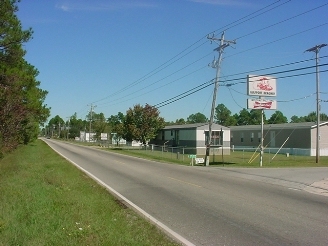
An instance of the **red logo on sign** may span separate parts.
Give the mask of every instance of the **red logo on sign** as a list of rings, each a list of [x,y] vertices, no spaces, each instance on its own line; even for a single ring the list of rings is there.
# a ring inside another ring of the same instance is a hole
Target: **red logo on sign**
[[[274,88],[271,86],[270,87],[269,80],[265,77],[262,78],[257,81],[259,81],[256,85],[257,89],[263,90],[266,91],[270,91]]]
[[[272,106],[272,102],[270,101],[271,102],[267,102],[255,101],[254,106],[254,110],[255,108],[259,108],[270,109]]]

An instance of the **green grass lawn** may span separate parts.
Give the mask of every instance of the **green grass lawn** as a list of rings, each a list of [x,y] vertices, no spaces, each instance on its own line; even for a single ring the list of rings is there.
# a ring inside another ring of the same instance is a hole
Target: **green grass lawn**
[[[288,157],[284,154],[268,153],[264,153],[262,163],[262,167],[328,167],[328,157],[326,156],[320,157],[319,163],[316,163],[316,157],[312,156],[289,155]],[[184,154],[179,153],[179,156],[175,153],[148,150],[135,148],[102,148],[109,151],[132,156],[158,161],[174,163],[185,165],[190,165],[191,160],[188,156],[188,154]],[[210,157],[210,166],[242,167],[259,167],[260,157],[259,152],[236,151],[232,152],[231,150],[230,155],[220,155],[220,153],[214,156],[212,154]],[[199,155],[196,157],[205,157]]]
[[[121,204],[102,187],[64,159],[51,150],[44,142],[39,140],[31,144],[21,147],[13,153],[5,156],[0,162],[0,246],[15,245],[136,245],[177,245],[154,226],[130,209]]]

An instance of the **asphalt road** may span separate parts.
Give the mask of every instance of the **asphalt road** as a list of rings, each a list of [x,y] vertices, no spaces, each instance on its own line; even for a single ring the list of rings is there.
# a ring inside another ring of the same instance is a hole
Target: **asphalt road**
[[[47,139],[46,142],[55,150],[95,177],[98,181],[114,190],[130,202],[147,213],[155,221],[171,232],[186,245],[314,245],[328,245],[328,187],[327,183],[328,173],[328,168],[258,169],[219,168],[196,166],[184,166],[154,162],[112,153],[88,147],[83,147]]]

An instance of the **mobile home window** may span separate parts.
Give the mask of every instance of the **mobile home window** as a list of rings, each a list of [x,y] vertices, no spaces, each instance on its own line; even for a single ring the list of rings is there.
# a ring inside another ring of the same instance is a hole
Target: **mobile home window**
[[[261,142],[261,132],[258,132],[258,142]]]
[[[253,142],[254,140],[254,133],[252,132],[250,137],[250,141]]]
[[[244,142],[244,133],[241,133],[241,140],[239,141]]]

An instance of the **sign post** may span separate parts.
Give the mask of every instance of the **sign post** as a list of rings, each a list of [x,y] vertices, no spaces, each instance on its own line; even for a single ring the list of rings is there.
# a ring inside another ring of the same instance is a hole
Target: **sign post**
[[[190,157],[191,159],[190,165],[193,166],[193,161],[196,157],[196,155],[188,155],[189,159]]]
[[[276,78],[268,76],[248,75],[247,78],[247,91],[249,96],[258,96],[258,99],[247,99],[247,109],[261,109],[261,132],[260,155],[260,167],[262,167],[263,161],[264,145],[263,147],[264,137],[264,129],[263,131],[264,125],[264,109],[277,109],[277,104],[276,100],[265,100],[264,96],[265,97],[275,97],[277,94],[276,82]]]

